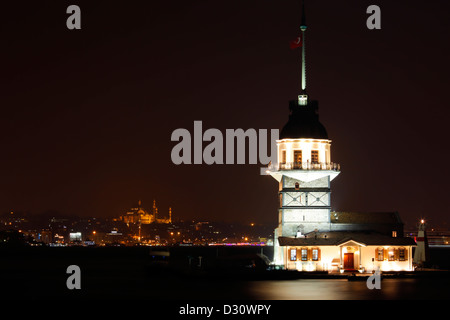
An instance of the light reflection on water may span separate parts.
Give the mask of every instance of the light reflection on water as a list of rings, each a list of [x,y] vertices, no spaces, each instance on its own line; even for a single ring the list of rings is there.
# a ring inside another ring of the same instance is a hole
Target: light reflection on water
[[[402,299],[450,299],[450,281],[448,278],[442,279],[434,279],[384,279],[381,283],[381,289],[368,289],[365,281],[351,281],[336,279],[304,279],[281,281],[264,281],[252,283],[248,288],[248,292],[254,299],[267,300],[352,300],[391,299],[395,300]]]

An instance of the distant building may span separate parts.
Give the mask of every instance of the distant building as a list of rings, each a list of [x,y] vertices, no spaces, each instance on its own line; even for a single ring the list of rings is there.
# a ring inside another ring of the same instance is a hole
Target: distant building
[[[82,240],[82,236],[81,232],[73,232],[69,233],[69,241],[72,242],[81,242]]]
[[[52,232],[49,230],[41,230],[38,240],[42,241],[43,243],[48,244],[52,242]]]
[[[303,13],[301,29],[302,53],[302,90],[298,98],[289,104],[290,113],[288,123],[282,128],[277,145],[278,163],[269,165],[267,172],[279,182],[279,200],[278,226],[275,230],[274,245],[274,263],[288,269],[304,271],[373,271],[379,268],[383,271],[413,270],[412,257],[412,247],[416,245],[412,238],[403,237],[403,224],[398,214],[394,212],[372,213],[331,212],[331,181],[340,174],[340,165],[331,162],[331,141],[324,126],[319,122],[318,109],[318,102],[309,100],[306,91],[305,54],[305,36],[306,26]]]
[[[155,223],[168,224],[172,223],[172,215],[171,208],[169,208],[168,218],[160,218],[158,215],[158,209],[156,205],[156,201],[154,199],[151,213],[147,211],[142,207],[142,203],[139,199],[138,203],[138,207],[132,208],[119,218],[120,220],[128,224],[148,224]]]

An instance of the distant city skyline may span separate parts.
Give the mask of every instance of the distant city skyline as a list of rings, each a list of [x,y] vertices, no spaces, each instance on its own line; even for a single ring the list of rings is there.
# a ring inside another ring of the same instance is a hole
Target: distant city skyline
[[[178,128],[193,130],[193,121],[202,121],[204,129],[281,129],[288,119],[288,103],[300,93],[300,57],[297,51],[290,50],[289,43],[299,35],[300,1],[262,2],[248,1],[181,2],[125,4],[81,2],[82,29],[68,30],[65,23],[67,3],[42,2],[26,4],[6,3],[0,31],[6,48],[0,54],[5,63],[3,92],[1,98],[0,132],[3,155],[0,161],[0,213],[25,212],[36,214],[52,210],[68,215],[108,217],[118,217],[140,200],[148,209],[156,198],[160,212],[167,213],[170,206],[176,219],[255,222],[275,225],[277,221],[277,183],[267,176],[260,176],[261,165],[174,165],[171,160],[171,133]],[[341,167],[341,175],[333,182],[332,211],[398,211],[406,227],[413,227],[422,217],[434,226],[448,226],[447,183],[448,170],[445,161],[450,153],[445,144],[448,114],[446,94],[449,50],[449,3],[437,0],[425,3],[420,1],[396,2],[380,0],[375,3],[354,0],[347,3],[307,1],[308,20],[307,77],[310,98],[319,101],[320,120],[327,129],[332,145],[333,158]],[[371,3],[381,7],[381,30],[368,30],[366,9]]]

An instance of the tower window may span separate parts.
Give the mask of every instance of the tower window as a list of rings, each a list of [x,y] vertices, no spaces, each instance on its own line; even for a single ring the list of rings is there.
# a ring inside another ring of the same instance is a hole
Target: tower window
[[[301,167],[302,163],[302,151],[300,150],[294,150],[294,165],[296,168]]]
[[[281,163],[284,163],[282,164],[286,163],[286,150],[283,150],[281,153]]]
[[[311,163],[318,163],[319,161],[319,151],[317,150],[312,150],[311,153]]]
[[[295,190],[299,190],[299,184],[297,181],[295,184]]]

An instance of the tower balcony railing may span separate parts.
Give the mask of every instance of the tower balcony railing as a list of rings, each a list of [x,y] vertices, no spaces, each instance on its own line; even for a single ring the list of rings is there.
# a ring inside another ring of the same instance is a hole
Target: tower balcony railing
[[[270,164],[268,169],[271,170],[275,171],[284,170],[325,170],[340,171],[340,165],[336,163],[330,162],[332,163],[321,163],[301,162],[288,162],[284,163],[279,163],[278,165]]]

